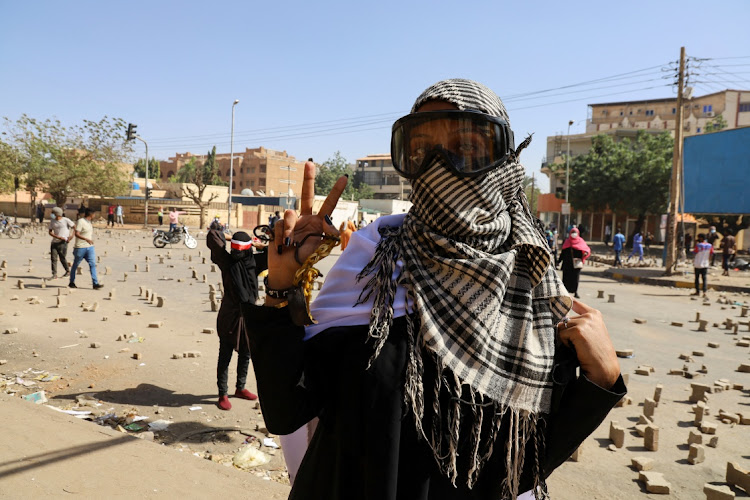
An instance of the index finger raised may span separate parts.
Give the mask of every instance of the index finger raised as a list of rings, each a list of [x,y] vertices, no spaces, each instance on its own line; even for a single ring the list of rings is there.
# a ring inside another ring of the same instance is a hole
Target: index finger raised
[[[343,192],[348,181],[348,176],[342,176],[335,183],[323,204],[318,214],[320,216],[330,216],[335,208],[339,199]]]
[[[300,213],[303,215],[311,215],[313,206],[314,196],[315,172],[315,164],[311,161],[307,161],[304,166],[304,173],[301,197],[300,202]]]

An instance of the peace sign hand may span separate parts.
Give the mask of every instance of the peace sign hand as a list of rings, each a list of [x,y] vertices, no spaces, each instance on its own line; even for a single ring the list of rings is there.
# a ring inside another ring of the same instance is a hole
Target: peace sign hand
[[[275,290],[284,290],[292,287],[295,274],[309,256],[317,249],[321,242],[320,234],[338,236],[338,231],[330,222],[330,216],[346,186],[348,180],[346,176],[340,177],[333,186],[318,214],[312,214],[314,195],[315,165],[311,160],[304,165],[304,175],[301,198],[301,210],[299,215],[293,210],[286,210],[282,219],[278,220],[274,227],[274,242],[268,246],[268,287]],[[266,296],[266,304],[271,305],[279,301]]]

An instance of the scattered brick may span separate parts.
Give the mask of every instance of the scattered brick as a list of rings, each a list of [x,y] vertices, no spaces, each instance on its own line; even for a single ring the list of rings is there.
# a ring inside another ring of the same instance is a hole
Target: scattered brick
[[[653,468],[654,461],[652,458],[642,457],[635,457],[630,460],[632,465],[638,471],[647,471]]]
[[[699,444],[691,444],[689,450],[688,461],[691,465],[695,465],[701,463],[705,461],[705,449],[703,445]]]
[[[738,463],[727,462],[726,482],[742,489],[746,492],[750,494],[750,472],[741,468]]]
[[[647,492],[659,494],[669,494],[670,492],[671,484],[665,480],[662,473],[650,471],[642,471],[639,475],[639,480],[645,484]]]

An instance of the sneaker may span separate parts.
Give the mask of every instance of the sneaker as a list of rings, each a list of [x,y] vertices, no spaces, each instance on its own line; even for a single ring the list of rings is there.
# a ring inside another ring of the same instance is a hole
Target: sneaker
[[[54,280],[58,278],[59,277],[55,274],[54,274],[48,279],[53,280]]]
[[[227,395],[221,395],[218,400],[217,405],[219,409],[227,411],[231,409],[233,407],[232,406]]]
[[[259,397],[255,394],[254,394],[244,387],[243,389],[237,389],[234,395],[236,397],[248,400],[255,400]]]
[[[97,290],[103,288],[104,285],[102,284],[94,284],[93,287],[94,290]]]
[[[70,275],[69,271],[65,271],[65,272],[62,276],[62,278],[68,277]]]
[[[697,291],[691,294],[691,295],[695,296],[699,296],[701,294],[699,293],[701,292]]]
[[[70,282],[72,283],[69,283],[68,287],[71,288],[78,288],[75,284],[75,283]]]

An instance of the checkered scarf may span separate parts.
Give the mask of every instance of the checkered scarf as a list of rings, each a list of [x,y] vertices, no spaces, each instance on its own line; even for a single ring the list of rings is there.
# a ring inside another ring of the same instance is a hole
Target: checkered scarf
[[[516,156],[503,166],[477,178],[459,178],[444,166],[439,158],[411,185],[413,206],[400,228],[381,228],[381,239],[374,256],[357,278],[369,279],[359,300],[363,302],[376,294],[369,328],[375,358],[386,341],[392,320],[392,304],[397,286],[404,286],[415,308],[407,318],[410,347],[405,380],[405,401],[413,411],[418,431],[429,442],[441,470],[455,483],[460,474],[471,488],[491,453],[502,423],[507,423],[509,435],[504,449],[507,474],[503,484],[508,496],[517,497],[527,441],[532,440],[536,449],[534,486],[537,495],[547,495],[539,465],[542,431],[537,432],[537,416],[550,411],[552,388],[551,374],[555,347],[555,326],[570,308],[570,300],[550,262],[549,250],[540,225],[532,216],[521,187],[524,171]],[[428,100],[447,100],[459,106],[508,119],[502,102],[491,90],[469,80],[449,80],[430,87],[415,103],[413,111]],[[470,442],[472,456],[457,461],[459,442]],[[433,380],[423,379],[425,361],[434,365],[437,375]],[[405,263],[401,274],[395,282],[390,279],[398,259]],[[431,404],[425,406],[425,391],[432,391]],[[517,151],[528,145],[528,138]]]

